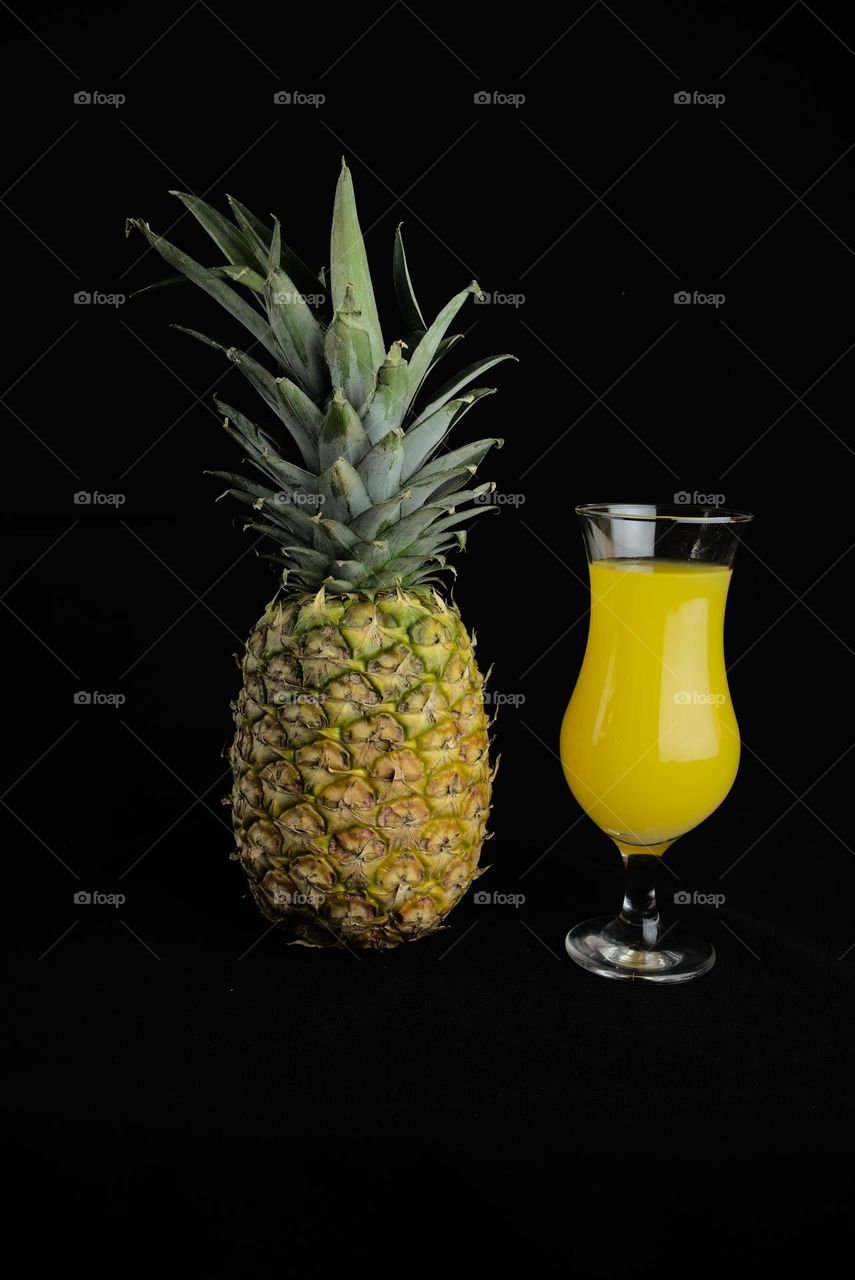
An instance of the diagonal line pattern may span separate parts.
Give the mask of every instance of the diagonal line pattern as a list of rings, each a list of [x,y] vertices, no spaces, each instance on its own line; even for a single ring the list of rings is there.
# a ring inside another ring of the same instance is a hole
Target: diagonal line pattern
[[[120,721],[122,725],[164,768],[177,781],[192,795],[197,802],[202,803],[211,815],[231,832],[231,826],[224,821],[223,817],[208,805],[204,801],[176,771],[152,748],[146,743],[144,739],[124,721]],[[213,788],[209,786],[208,791]]]
[[[625,20],[618,15],[604,0],[598,0],[602,8],[603,8],[633,36],[636,41],[654,57],[660,64],[664,68],[675,78],[679,80],[678,74],[640,37],[636,31],[627,24]]]
[[[53,258],[64,267],[75,280],[81,279],[78,274],[34,229],[30,224],[17,213],[15,209],[7,203],[5,199],[0,199],[0,203],[16,220],[20,225],[24,227]]]
[[[720,919],[719,923],[757,960],[759,961],[760,957],[757,954],[736,932],[736,931],[729,926],[724,919]]]
[[[123,80],[127,75],[183,21],[200,2],[200,0],[192,0],[191,4],[134,60],[118,77],[119,81]]]
[[[38,960],[42,960],[79,924],[79,921],[74,921],[38,958]]]
[[[40,554],[9,587],[7,587],[0,597],[1,601],[31,572],[32,572],[43,559],[52,552],[55,547],[79,524],[79,521],[75,521],[66,529],[51,543],[49,547]]]
[[[794,398],[793,403],[742,452],[736,460],[720,473],[722,479],[737,466],[787,415],[797,404],[801,404],[849,453],[855,456],[854,450],[807,404],[804,397],[816,388],[819,384],[855,347],[855,342],[849,345],[843,353],[837,357],[820,376],[816,378],[802,394],[798,395],[733,329],[720,319],[720,323]]]
[[[73,722],[55,739],[53,743],[44,750],[6,789],[0,796],[1,801],[14,790],[23,779],[49,754],[55,749],[73,729],[77,727],[78,722]]]
[[[793,0],[789,7],[780,14],[752,43],[745,51],[736,58],[720,76],[720,80],[730,73],[763,39],[799,4],[800,0]]]
[[[851,144],[800,196],[741,138],[735,132],[725,121],[720,121],[722,125],[763,167],[773,177],[794,197],[793,201],[751,245],[718,277],[722,281],[752,250],[768,236],[793,209],[800,205],[851,255],[855,256],[855,251],[803,199],[853,150],[855,143]]]
[[[827,567],[801,595],[797,595],[793,601],[782,614],[769,625],[736,660],[728,665],[728,673],[732,670],[799,604],[803,604],[805,598],[855,547],[853,542]],[[838,641],[855,657],[855,651],[841,637],[831,630],[821,617],[805,606],[810,614],[825,626]],[[786,588],[792,592],[791,588]]]
[[[49,454],[76,480],[80,481],[80,476],[5,400],[0,397],[0,403],[3,407],[29,434]]]
[[[218,21],[228,33],[262,66],[276,79],[278,79],[278,75],[250,45],[246,43],[222,17],[203,0],[199,0],[199,2],[209,15]]]
[[[4,800],[0,800],[3,806],[32,837],[57,861],[64,867],[74,879],[79,881],[81,879],[74,870],[67,864],[55,850],[50,847],[42,837],[38,835],[16,811]]]
[[[610,193],[677,125],[677,121],[673,122],[601,195],[597,194],[584,179],[580,177],[560,155],[522,119],[522,125],[577,182],[582,185],[595,200],[543,253],[520,274],[521,280],[551,252],[570,231],[599,204],[613,217],[678,281],[680,276],[620,216],[615,210],[605,203],[604,196]]]
[[[521,474],[520,479],[524,479],[599,403],[677,480],[678,475],[643,438],[636,433],[605,401],[605,397],[648,355],[672,332],[679,322],[675,320],[646,350],[631,363],[617,379],[599,396],[593,390],[569,365],[565,360],[546,343],[544,339],[524,321],[519,322],[594,398],[593,403],[557,437],[549,445]]]
[[[4,199],[49,153],[77,126],[78,122],[76,121],[70,125],[38,156],[31,163],[3,192],[0,199]]]
[[[173,630],[176,625],[200,602],[230,633],[242,645],[244,641],[232,629],[205,601],[204,597],[210,593],[228,573],[232,571],[258,544],[262,537],[255,539],[219,576],[200,596],[174,572],[167,563],[124,522],[121,522],[128,530],[181,584],[194,598],[194,602],[121,674],[120,679],[124,679],[153,648]]]
[[[49,654],[77,680],[80,678],[77,672],[61,657],[55,651],[24,619],[20,617],[5,600],[0,600],[0,603],[16,620]]]
[[[231,767],[228,767],[199,797],[195,797],[192,803],[158,836],[156,840],[143,851],[118,877],[120,882],[179,825],[196,806],[197,804],[202,803],[212,790],[221,785],[223,781],[231,772]]]
[[[0,0],[2,6],[56,61],[78,81],[80,77],[51,46],[47,44],[45,40],[35,32],[5,0]]]
[[[561,958],[540,936],[536,931],[529,926],[525,920],[521,918],[520,922],[522,925],[541,945],[546,950],[555,958],[561,960]]]
[[[5,404],[5,399],[20,382],[25,378],[54,350],[57,345],[63,341],[79,322],[74,320],[53,342],[36,357],[30,364],[5,390],[0,398]]]
[[[142,946],[157,960],[161,960],[161,957],[141,938],[135,932],[124,920],[119,921],[122,925],[136,940]]]
[[[849,753],[855,746],[854,742],[825,769],[823,773],[799,796],[766,762],[748,747],[750,754],[795,798],[792,804],[769,825],[764,831],[722,874],[718,879],[722,879],[776,827],[791,812],[800,804],[828,830],[851,853],[853,852],[846,843],[819,818],[810,807],[804,804],[804,799]]]
[[[399,0],[395,0],[372,22],[366,27],[355,41],[341,54],[326,69],[318,78],[320,82],[351,52],[389,15],[399,4]]]

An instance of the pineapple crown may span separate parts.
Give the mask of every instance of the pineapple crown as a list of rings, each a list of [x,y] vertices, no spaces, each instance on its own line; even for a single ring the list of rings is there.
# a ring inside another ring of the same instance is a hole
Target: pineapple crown
[[[446,568],[446,552],[465,546],[465,524],[480,513],[498,510],[484,500],[495,485],[470,483],[480,462],[498,438],[486,438],[449,451],[443,448],[452,429],[476,402],[496,389],[482,386],[466,390],[481,374],[512,355],[504,354],[477,361],[414,403],[428,374],[462,335],[445,335],[469,294],[482,295],[475,281],[453,297],[429,327],[415,299],[399,225],[394,240],[393,277],[403,335],[385,349],[349,170],[344,161],[335,196],[330,251],[331,320],[322,315],[328,285],[324,274],[315,275],[283,241],[277,218],[271,229],[230,196],[232,221],[194,195],[173,191],[209,234],[227,263],[207,269],[137,219],[128,220],[180,275],[162,284],[188,280],[200,286],[248,330],[253,339],[250,351],[227,347],[195,331],[175,326],[220,351],[244,374],[278,422],[261,428],[238,410],[217,399],[228,432],[246,450],[246,460],[263,479],[213,471],[228,483],[228,492],[252,510],[245,527],[273,539],[284,580],[306,590],[354,593],[431,585]],[[277,367],[274,374],[250,353],[261,346]],[[283,456],[291,444],[299,451],[302,466]]]

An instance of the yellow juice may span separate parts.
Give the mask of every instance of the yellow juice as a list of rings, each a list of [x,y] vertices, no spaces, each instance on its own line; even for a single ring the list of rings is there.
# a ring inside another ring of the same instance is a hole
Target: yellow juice
[[[589,634],[583,666],[562,724],[561,757],[568,784],[585,811],[627,853],[662,854],[672,841],[702,822],[724,800],[736,776],[740,750],[737,725],[727,685],[723,649],[724,612],[731,571],[721,566],[651,559],[598,561],[590,565],[591,605]]]

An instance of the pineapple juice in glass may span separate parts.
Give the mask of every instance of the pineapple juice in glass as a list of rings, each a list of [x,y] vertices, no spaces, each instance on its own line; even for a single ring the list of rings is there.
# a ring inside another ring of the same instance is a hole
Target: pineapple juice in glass
[[[591,595],[589,633],[583,665],[564,718],[561,733],[561,758],[568,784],[584,810],[615,843],[624,859],[628,884],[621,914],[577,925],[567,936],[566,947],[574,961],[604,977],[683,982],[706,971],[715,960],[712,945],[660,923],[654,890],[655,863],[673,841],[702,822],[724,800],[736,776],[740,752],[738,728],[729,693],[723,651],[724,614],[735,549],[749,514],[711,508],[618,504],[579,507],[589,564]]]

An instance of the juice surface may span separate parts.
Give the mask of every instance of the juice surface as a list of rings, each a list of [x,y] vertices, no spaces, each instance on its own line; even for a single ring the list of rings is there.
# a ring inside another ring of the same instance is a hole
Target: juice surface
[[[561,758],[570,788],[590,817],[623,846],[654,846],[637,852],[661,853],[670,841],[702,822],[724,799],[736,775],[740,751],[738,731],[727,684],[723,651],[723,620],[731,570],[720,566],[652,559],[599,561],[590,565],[591,595],[590,627],[584,663],[561,727]]]

